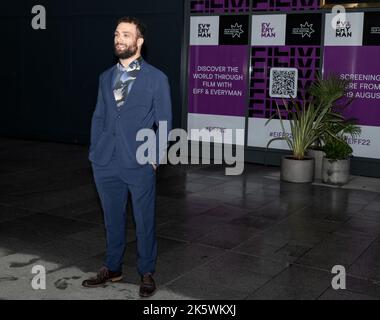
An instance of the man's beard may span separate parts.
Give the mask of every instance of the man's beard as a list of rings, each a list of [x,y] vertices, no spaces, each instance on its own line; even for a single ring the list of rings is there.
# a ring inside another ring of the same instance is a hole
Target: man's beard
[[[133,56],[137,53],[137,44],[136,44],[129,46],[125,46],[127,47],[123,50],[119,50],[115,47],[117,47],[117,45],[116,43],[114,50],[115,48],[115,55],[120,59],[127,59]]]

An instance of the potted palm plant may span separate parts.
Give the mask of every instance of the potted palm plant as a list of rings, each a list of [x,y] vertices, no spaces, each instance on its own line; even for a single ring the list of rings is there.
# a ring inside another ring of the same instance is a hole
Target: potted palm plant
[[[300,102],[298,102],[292,98],[290,107],[283,98],[284,109],[281,111],[277,103],[277,112],[268,120],[266,124],[274,118],[279,118],[283,133],[281,137],[271,139],[267,144],[267,151],[272,142],[279,140],[285,140],[293,154],[282,158],[281,165],[281,180],[291,182],[313,182],[316,170],[315,157],[318,161],[317,166],[317,177],[321,178],[322,159],[325,152],[323,146],[332,139],[339,139],[346,134],[356,135],[358,128],[354,124],[354,119],[346,120],[343,114],[344,109],[353,101],[342,99],[345,95],[349,82],[342,80],[336,75],[332,74],[323,79],[318,75],[316,80],[311,86],[309,90],[311,97],[307,101],[304,96]],[[285,131],[285,120],[289,120],[290,130],[290,134]],[[320,150],[319,156],[311,155],[313,151]],[[345,102],[341,106],[336,101]]]
[[[282,157],[281,164],[281,180],[286,182],[309,183],[313,181],[314,177],[314,158],[306,156],[307,150],[317,141],[326,128],[325,119],[331,111],[320,103],[316,105],[313,101],[307,101],[304,97],[301,102],[293,100],[291,108],[283,99],[284,108],[283,112],[287,115],[287,119],[285,119],[277,103],[277,112],[265,123],[268,124],[275,116],[279,119],[283,133],[282,137],[273,138],[267,144],[267,150],[272,143],[277,140],[285,140],[292,153],[292,155]],[[286,133],[284,121],[288,119],[290,127],[290,134]]]
[[[316,104],[320,104],[326,108],[333,112],[333,119],[328,119],[331,114],[328,112],[325,120],[329,127],[329,130],[324,132],[322,131],[317,139],[310,147],[307,154],[315,159],[315,166],[314,177],[317,181],[322,179],[322,163],[325,153],[323,147],[326,142],[332,134],[337,134],[342,126],[345,127],[345,122],[343,114],[344,109],[351,105],[352,99],[341,99],[346,95],[346,91],[349,84],[349,81],[341,79],[337,75],[333,74],[328,75],[323,79],[319,73],[310,87],[309,92],[313,98],[313,100]],[[341,116],[337,118],[336,113]],[[339,105],[338,103],[344,103]]]

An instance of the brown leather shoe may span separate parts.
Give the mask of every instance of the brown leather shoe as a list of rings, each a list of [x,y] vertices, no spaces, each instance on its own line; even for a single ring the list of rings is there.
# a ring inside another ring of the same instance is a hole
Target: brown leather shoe
[[[121,281],[122,279],[122,272],[114,272],[110,271],[107,267],[102,267],[98,272],[96,276],[83,281],[81,286],[87,287],[91,287],[91,288],[104,286],[106,282],[114,282]]]
[[[141,281],[139,293],[140,296],[145,298],[148,297],[152,296],[155,292],[156,290],[156,286],[151,273],[146,273],[141,277]]]

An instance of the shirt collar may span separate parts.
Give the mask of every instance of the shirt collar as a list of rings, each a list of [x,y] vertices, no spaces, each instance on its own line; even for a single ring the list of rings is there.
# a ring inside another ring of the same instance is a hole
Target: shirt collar
[[[127,72],[135,70],[140,70],[141,68],[142,61],[142,57],[140,55],[140,57],[131,62],[127,68],[124,66],[119,62],[117,63],[117,67],[119,71],[123,72]]]

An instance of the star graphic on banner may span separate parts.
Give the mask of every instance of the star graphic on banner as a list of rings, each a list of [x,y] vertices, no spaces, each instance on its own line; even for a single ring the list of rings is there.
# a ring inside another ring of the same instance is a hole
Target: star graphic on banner
[[[305,24],[301,24],[302,34],[302,38],[307,35],[310,39],[312,33],[315,31],[312,27],[313,27],[313,24],[309,24],[308,22],[305,22]]]
[[[245,32],[244,31],[242,28],[242,25],[239,25],[237,22],[235,25],[231,25],[232,33],[232,37],[234,38],[236,36],[240,38],[241,34]]]

